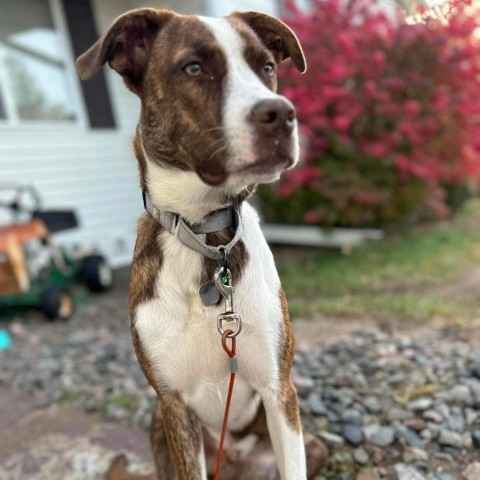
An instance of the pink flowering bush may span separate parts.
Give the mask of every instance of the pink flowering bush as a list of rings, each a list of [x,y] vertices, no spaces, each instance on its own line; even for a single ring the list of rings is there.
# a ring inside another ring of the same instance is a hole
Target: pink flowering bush
[[[403,17],[392,18],[363,0],[316,0],[310,14],[299,11],[290,3],[289,25],[295,30],[304,48],[309,68],[305,75],[298,74],[292,65],[280,71],[281,91],[296,105],[305,157],[297,168],[286,173],[280,183],[260,190],[265,214],[270,221],[338,226],[381,226],[410,223],[429,218],[440,218],[449,215],[448,193],[480,175],[480,48],[478,37],[480,17],[471,5],[463,3],[453,8],[445,22],[431,19],[421,24],[407,24]]]

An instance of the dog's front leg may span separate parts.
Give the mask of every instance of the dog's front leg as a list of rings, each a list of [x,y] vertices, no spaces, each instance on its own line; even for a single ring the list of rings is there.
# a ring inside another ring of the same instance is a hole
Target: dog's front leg
[[[201,426],[197,417],[184,401],[179,393],[162,394],[160,402],[161,416],[170,453],[176,472],[178,480],[206,480],[207,478]],[[174,480],[169,477],[168,480]]]
[[[298,403],[295,388],[289,379],[288,381],[282,384],[280,390],[265,389],[262,393],[262,398],[266,413],[268,428],[278,466],[282,480],[303,480],[307,479],[306,466],[305,450],[299,414]]]

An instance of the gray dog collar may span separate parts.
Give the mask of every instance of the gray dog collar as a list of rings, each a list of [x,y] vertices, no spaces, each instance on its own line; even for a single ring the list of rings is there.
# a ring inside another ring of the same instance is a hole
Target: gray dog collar
[[[159,210],[154,204],[149,196],[143,190],[144,207],[160,225],[172,235],[176,235],[183,244],[189,248],[196,251],[204,256],[214,260],[220,261],[225,259],[225,254],[228,254],[235,244],[240,240],[242,233],[242,220],[240,212],[237,208],[230,206],[212,212],[203,218],[201,222],[194,224],[189,223],[177,213]],[[205,235],[227,229],[228,228],[235,229],[235,233],[231,241],[226,245],[221,245],[216,247],[205,244]]]

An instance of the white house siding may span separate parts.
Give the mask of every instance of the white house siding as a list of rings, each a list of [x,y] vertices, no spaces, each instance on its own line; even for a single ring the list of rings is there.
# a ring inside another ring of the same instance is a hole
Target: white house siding
[[[56,235],[57,240],[67,245],[89,243],[95,243],[106,253],[114,266],[124,265],[130,262],[135,238],[136,218],[142,207],[140,191],[138,185],[136,163],[131,152],[130,137],[113,131],[86,132],[74,129],[50,128],[44,130],[20,129],[8,133],[0,132],[0,182],[18,182],[35,186],[41,194],[45,208],[73,208],[79,217],[81,228]]]
[[[236,10],[249,11],[249,10],[267,13],[273,15],[277,15],[279,11],[279,0],[226,0],[222,1],[214,0],[208,0],[208,11],[209,15],[221,16]]]

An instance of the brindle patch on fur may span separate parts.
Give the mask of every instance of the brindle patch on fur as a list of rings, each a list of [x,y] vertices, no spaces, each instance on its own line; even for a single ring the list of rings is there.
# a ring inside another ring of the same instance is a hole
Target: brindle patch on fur
[[[162,410],[160,400],[158,400],[153,412],[150,430],[150,440],[157,472],[158,480],[173,480],[177,478],[174,464],[168,447],[166,434],[162,414]]]
[[[155,283],[163,262],[163,254],[158,241],[159,235],[163,229],[149,213],[145,212],[139,217],[137,238],[134,252],[131,277],[129,287],[129,313],[131,318],[134,318],[136,307],[140,304],[149,300],[155,297]]]
[[[137,159],[138,167],[140,182],[141,189],[148,192],[146,179],[147,171],[147,167],[146,160],[143,153],[141,141],[141,135],[139,131],[139,127],[137,125],[135,136],[133,142],[134,153]]]
[[[160,60],[149,64],[145,73],[144,86],[150,93],[142,98],[142,112],[140,120],[140,128],[144,147],[149,158],[160,165],[186,171],[198,171],[202,168],[211,173],[226,175],[224,159],[229,156],[222,125],[222,110],[225,80],[227,72],[227,63],[222,49],[213,35],[198,17],[180,17],[166,25],[159,34],[152,48],[152,55]],[[201,63],[203,70],[200,75],[193,77],[186,74],[183,69],[192,60]],[[178,51],[183,53],[178,59]]]
[[[290,320],[287,301],[284,291],[280,287],[279,295],[281,303],[282,313],[283,318],[281,342],[279,348],[279,363],[281,387],[280,397],[280,402],[281,408],[287,419],[289,424],[294,430],[299,431],[301,427],[299,413],[296,391],[290,379],[290,372],[295,349],[293,331]]]
[[[178,392],[173,392],[167,395],[163,395],[160,401],[161,416],[165,427],[165,431],[168,444],[171,454],[176,460],[176,472],[179,480],[201,480],[201,471],[199,459],[201,449],[202,431],[200,423],[197,417],[194,413],[182,399]]]
[[[132,339],[136,354],[143,371],[150,384],[155,387],[153,371],[152,367],[144,350],[136,328],[135,322],[136,308],[142,303],[150,300],[155,297],[155,288],[156,280],[162,266],[163,257],[161,249],[157,240],[162,228],[148,213],[143,213],[139,219],[137,240],[135,247],[129,289],[129,313],[131,320],[131,329]]]
[[[248,26],[246,22],[242,20],[240,16],[234,14],[227,17],[230,22],[242,39],[243,43],[243,54],[245,59],[252,70],[269,89],[276,92],[277,88],[277,79],[275,74],[273,77],[266,75],[263,69],[264,64],[268,62],[273,62],[278,64],[281,60],[279,56],[270,51],[255,32]]]
[[[300,44],[295,34],[286,24],[271,16],[256,12],[235,12],[226,18],[234,19],[238,19],[245,24],[256,33],[266,47],[271,51],[275,58],[278,64],[283,60],[290,57],[298,70],[303,74],[306,70],[306,61]]]

